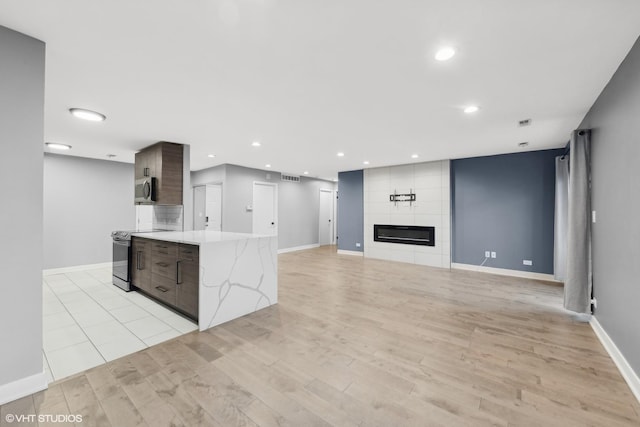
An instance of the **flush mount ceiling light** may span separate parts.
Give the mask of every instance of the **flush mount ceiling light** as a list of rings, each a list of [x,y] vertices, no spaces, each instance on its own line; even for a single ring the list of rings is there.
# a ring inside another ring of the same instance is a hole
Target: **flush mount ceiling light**
[[[100,113],[94,111],[78,108],[72,108],[68,111],[74,116],[81,119],[91,121],[104,121],[106,118],[106,116]]]
[[[417,154],[412,154],[411,157],[412,159],[416,159],[420,156]]]
[[[261,145],[262,144],[258,141],[253,141],[251,145],[254,147],[260,147]]]
[[[521,142],[517,145],[521,148],[527,147],[529,144],[529,142]]]
[[[345,154],[342,152],[338,152],[337,155],[339,157],[344,157]]]
[[[437,51],[435,55],[435,59],[439,61],[446,61],[450,59],[454,56],[456,52],[454,51],[456,50],[451,47],[444,47]]]
[[[72,148],[70,145],[58,143],[47,142],[45,144],[48,148],[58,150],[68,150]]]
[[[217,156],[214,154],[209,154],[208,157],[210,158],[214,158]]]
[[[465,107],[463,111],[465,112],[463,113],[471,114],[476,112],[479,111],[479,107],[475,105],[472,105]]]

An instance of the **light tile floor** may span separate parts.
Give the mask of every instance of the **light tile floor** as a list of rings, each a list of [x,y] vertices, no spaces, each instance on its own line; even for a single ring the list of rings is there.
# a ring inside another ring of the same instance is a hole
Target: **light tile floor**
[[[125,292],[113,285],[111,268],[99,268],[61,274],[47,275],[43,277],[43,340],[44,368],[50,382],[55,381],[197,329],[198,325],[137,292]]]

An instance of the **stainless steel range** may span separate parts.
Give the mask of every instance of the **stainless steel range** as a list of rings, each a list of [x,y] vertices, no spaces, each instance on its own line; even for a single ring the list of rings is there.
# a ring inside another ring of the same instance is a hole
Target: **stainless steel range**
[[[131,249],[131,231],[113,231],[111,234],[113,241],[113,263],[112,267],[113,275],[113,284],[121,288],[127,292],[131,290],[130,283],[130,271]]]

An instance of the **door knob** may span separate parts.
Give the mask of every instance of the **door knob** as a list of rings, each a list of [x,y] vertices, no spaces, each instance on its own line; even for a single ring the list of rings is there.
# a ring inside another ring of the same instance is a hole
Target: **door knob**
[[[271,225],[275,225],[275,222],[271,222]]]

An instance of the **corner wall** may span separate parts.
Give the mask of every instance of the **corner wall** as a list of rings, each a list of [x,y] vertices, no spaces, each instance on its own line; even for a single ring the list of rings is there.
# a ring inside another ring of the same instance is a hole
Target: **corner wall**
[[[134,179],[134,164],[53,154],[45,154],[44,159],[44,268],[49,269],[112,262],[112,245],[111,232],[115,230],[135,230]]]
[[[613,341],[635,373],[637,381],[640,370],[640,313],[637,306],[640,301],[640,223],[637,216],[640,211],[640,136],[637,123],[640,116],[640,39],[638,39],[579,127],[592,129],[592,209],[597,212],[596,223],[592,224],[593,250],[593,285],[598,304],[595,315],[599,323]],[[635,394],[640,399],[640,387]]]
[[[565,150],[545,150],[456,160],[451,161],[453,240],[453,262],[462,264],[537,273],[553,274],[555,187],[555,157],[563,154]],[[496,252],[496,258],[485,259],[485,251]],[[522,260],[531,260],[533,265],[524,265]]]
[[[253,226],[252,212],[247,210],[247,206],[253,204],[253,185],[254,181],[274,183],[278,185],[278,249],[296,248],[313,245],[317,245],[319,241],[319,205],[320,189],[328,189],[335,190],[335,183],[306,177],[300,177],[300,182],[290,182],[282,181],[280,172],[274,171],[267,171],[228,164],[202,170],[191,173],[192,186],[210,183],[222,183],[222,231],[251,233]]]
[[[0,222],[3,226],[0,250],[0,270],[2,274],[2,284],[0,288],[0,405],[48,387],[42,361],[42,277],[43,207],[44,93],[45,44],[38,40],[0,26],[0,142],[3,153],[0,157],[0,198],[2,205],[0,212]]]
[[[357,171],[339,172],[337,219],[337,232],[338,240],[337,244],[338,250],[348,251],[363,252],[364,248],[363,220],[364,216],[363,181],[364,174],[363,170],[355,170]]]

